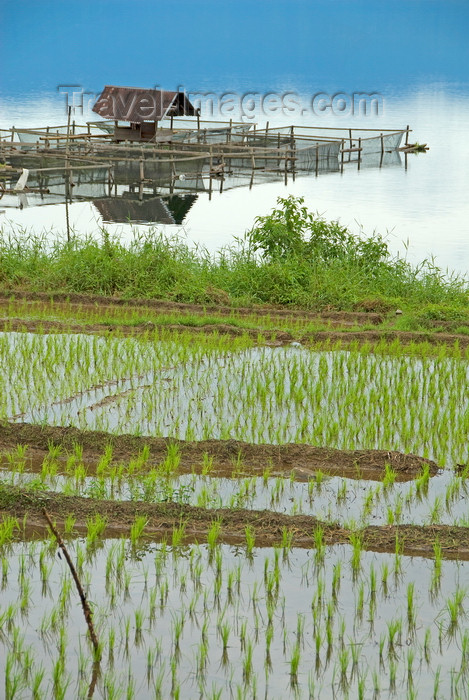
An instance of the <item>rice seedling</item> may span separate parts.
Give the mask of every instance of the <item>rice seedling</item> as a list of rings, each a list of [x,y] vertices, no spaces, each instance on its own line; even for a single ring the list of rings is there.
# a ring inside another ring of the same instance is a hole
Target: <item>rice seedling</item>
[[[252,555],[255,543],[255,534],[252,526],[248,525],[244,528],[246,543],[246,550],[248,557],[252,557]]]
[[[412,633],[414,631],[416,623],[415,600],[415,586],[413,582],[410,582],[407,587],[407,620],[409,633]]]
[[[178,527],[174,527],[173,529],[171,543],[173,549],[179,548],[182,544],[184,540],[186,525],[187,524],[182,521]]]
[[[452,597],[447,599],[446,606],[449,616],[448,634],[453,635],[459,624],[459,619],[460,615],[464,615],[464,611],[463,602],[466,596],[466,590],[458,588]]]
[[[130,530],[130,537],[133,548],[139,542],[148,523],[148,518],[145,516],[140,516],[136,515],[133,523]]]
[[[349,537],[352,547],[352,553],[351,566],[353,574],[356,579],[360,570],[361,559],[362,545],[362,537],[360,533],[356,533],[352,532]]]
[[[290,682],[293,687],[297,687],[298,683],[298,672],[301,656],[301,651],[300,644],[298,641],[294,646],[292,652],[290,660]]]
[[[324,561],[325,553],[324,532],[323,528],[318,524],[313,531],[313,536],[315,548],[315,560],[317,564],[319,564]]]
[[[214,520],[209,530],[207,537],[208,547],[212,553],[218,541],[220,535],[221,529],[221,521],[218,519]]]
[[[107,519],[102,517],[98,512],[94,517],[87,520],[87,531],[86,540],[88,548],[93,548],[99,540],[105,529],[107,524]]]
[[[402,620],[395,618],[387,623],[388,637],[388,652],[391,657],[396,656],[396,647],[400,642],[402,630]]]
[[[0,524],[0,547],[3,547],[11,542],[14,536],[14,532],[19,529],[19,524],[16,518],[14,518],[8,515],[4,515],[1,523]]]

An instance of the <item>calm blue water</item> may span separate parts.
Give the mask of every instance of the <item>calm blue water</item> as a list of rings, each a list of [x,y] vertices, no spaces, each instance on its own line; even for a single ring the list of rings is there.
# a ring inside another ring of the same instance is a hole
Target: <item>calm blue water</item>
[[[0,6],[0,127],[44,125],[66,121],[64,91],[85,92],[83,115],[76,109],[77,122],[94,117],[86,108],[105,84],[152,86],[174,89],[182,85],[188,92],[243,93],[295,92],[309,110],[304,114],[270,116],[270,123],[301,123],[319,126],[362,126],[402,128],[409,124],[413,130],[412,139],[430,144],[428,154],[409,157],[407,171],[404,165],[313,177],[300,177],[286,187],[279,182],[223,192],[211,198],[200,195],[181,226],[159,226],[167,232],[177,232],[213,251],[243,235],[257,215],[267,213],[279,197],[291,193],[303,196],[310,207],[357,230],[389,232],[389,246],[415,262],[435,254],[437,265],[465,272],[469,269],[469,41],[469,5],[468,1],[412,0],[385,2],[377,0],[322,0],[312,3],[303,0],[201,1],[170,3],[73,0],[66,2],[3,1]],[[380,115],[310,113],[311,98],[318,93],[380,93]],[[35,230],[65,228],[64,205],[7,209],[0,217],[5,228],[18,225]],[[70,220],[77,233],[94,232],[103,222],[91,202],[70,205]],[[131,226],[110,224],[109,228],[128,240]],[[256,108],[255,119],[262,123],[268,118]]]

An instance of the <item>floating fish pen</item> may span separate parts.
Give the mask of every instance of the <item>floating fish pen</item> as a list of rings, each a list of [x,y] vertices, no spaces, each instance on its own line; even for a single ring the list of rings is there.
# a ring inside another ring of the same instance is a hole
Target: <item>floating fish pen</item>
[[[257,128],[253,125],[241,123],[205,123],[199,120],[192,127],[172,121],[171,125],[160,125],[152,139],[144,142],[116,141],[114,132],[110,133],[102,124],[89,122],[82,127],[76,125],[30,129],[13,129],[1,132],[0,157],[12,170],[19,172],[25,168],[37,175],[40,170],[42,175],[58,170],[73,170],[75,174],[80,170],[105,167],[112,178],[125,183],[150,180],[160,185],[176,186],[184,182],[183,188],[190,188],[191,181],[198,180],[201,176],[221,182],[237,174],[247,175],[272,174],[286,178],[298,174],[343,171],[346,164],[353,162],[359,167],[365,162],[367,157],[378,155],[384,164],[387,154],[397,153],[404,137],[408,138],[409,129],[395,131],[387,130],[315,128],[290,126]]]
[[[161,195],[171,197],[176,192],[184,194],[219,191],[282,179],[286,183],[298,175],[343,172],[346,167],[380,167],[400,164],[400,151],[408,152],[409,129],[395,130],[267,125],[261,129],[251,123],[201,120],[200,113],[182,92],[106,86],[92,109],[102,118],[82,125],[71,122],[70,109],[67,124],[37,128],[0,130],[0,194],[6,206],[28,206],[27,194],[35,205],[93,199],[100,202],[100,211],[108,212],[113,209],[102,204],[106,198],[125,198],[125,207],[115,206],[116,218],[122,219],[131,202],[147,202],[145,206],[132,205],[131,210],[149,212],[148,197],[154,203],[154,215],[169,221],[174,218],[160,202]]]

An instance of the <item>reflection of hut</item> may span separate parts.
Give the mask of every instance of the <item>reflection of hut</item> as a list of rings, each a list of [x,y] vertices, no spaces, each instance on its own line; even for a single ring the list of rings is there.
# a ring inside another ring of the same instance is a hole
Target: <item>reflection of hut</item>
[[[126,191],[121,197],[117,197],[94,200],[93,202],[105,222],[118,223],[148,223],[181,224],[198,196],[193,194],[156,197],[152,195],[143,195],[142,201]]]
[[[148,141],[155,137],[158,122],[165,118],[173,116],[196,116],[200,113],[187,98],[184,92],[179,92],[129,87],[106,86],[92,109],[103,118],[115,120],[115,133],[116,140],[140,141]],[[118,121],[130,122],[130,126],[119,126]]]

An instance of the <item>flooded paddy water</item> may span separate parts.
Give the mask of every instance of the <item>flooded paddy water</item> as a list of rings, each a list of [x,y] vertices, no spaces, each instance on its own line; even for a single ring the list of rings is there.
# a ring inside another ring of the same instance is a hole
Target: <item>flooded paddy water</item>
[[[379,315],[313,318],[260,319],[223,309],[229,337],[205,307],[185,309],[169,301],[166,318],[118,299],[49,305],[48,298],[7,301],[11,288],[3,289],[0,343],[0,692],[6,699],[255,698],[459,700],[469,699],[469,512],[467,504],[469,414],[467,320],[409,337],[406,346],[388,339]],[[213,3],[143,4],[140,13],[129,2],[112,4],[70,3],[4,5],[1,12],[0,130],[42,128],[67,122],[66,101],[77,125],[95,117],[89,108],[106,83],[176,88],[220,101],[228,92],[239,98],[233,111],[213,117],[244,122],[229,131],[236,138],[256,124],[280,144],[292,123],[301,130],[348,129],[411,130],[409,139],[430,146],[426,153],[374,152],[342,164],[337,148],[297,152],[298,170],[260,174],[251,160],[238,163],[238,173],[213,174],[224,162],[147,163],[101,162],[70,172],[29,173],[30,191],[15,191],[18,174],[0,176],[0,230],[8,244],[92,237],[102,241],[105,231],[125,245],[150,231],[176,237],[215,256],[223,245],[236,250],[258,216],[269,214],[279,197],[303,197],[307,208],[364,235],[383,233],[391,251],[414,263],[466,275],[469,266],[467,181],[469,156],[467,2],[324,3]],[[65,555],[46,522],[47,513],[63,538],[91,607],[100,652],[95,655]],[[314,97],[341,98],[347,108],[355,94],[376,98],[379,109],[314,110]],[[296,98],[299,110],[268,114],[267,96]],[[181,332],[190,314],[197,314],[198,332]],[[266,154],[256,164],[272,166],[272,153]]]
[[[287,545],[263,549],[217,544],[183,545],[175,532],[171,541],[156,544],[120,539],[81,538],[67,543],[93,608],[96,629],[104,649],[98,676],[95,680],[81,612],[76,603],[73,582],[63,559],[57,558],[53,541],[35,541],[2,545],[1,657],[0,668],[13,697],[89,697],[90,684],[96,680],[93,696],[106,698],[129,697],[148,698],[163,697],[212,698],[226,697],[311,698],[331,697],[382,698],[403,697],[466,698],[468,690],[468,633],[464,618],[467,605],[467,562],[431,560],[394,554],[373,554],[348,544],[302,551]]]
[[[281,697],[316,698],[469,697],[469,679],[467,485],[468,356],[456,346],[357,346],[353,350],[257,346],[249,337],[174,335],[160,329],[133,336],[4,332],[0,334],[2,406],[0,489],[3,522],[0,528],[1,604],[0,668],[8,697],[193,698]],[[42,514],[44,508],[58,525],[90,602],[103,657],[95,664],[71,575]],[[197,458],[187,457],[200,444]]]

